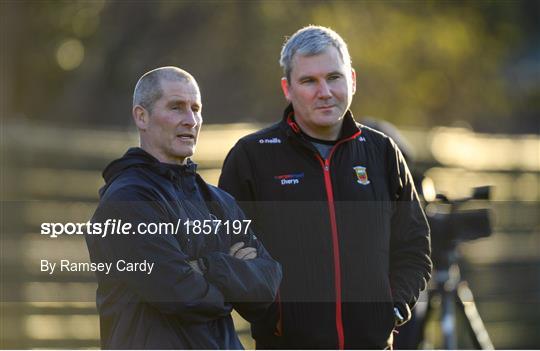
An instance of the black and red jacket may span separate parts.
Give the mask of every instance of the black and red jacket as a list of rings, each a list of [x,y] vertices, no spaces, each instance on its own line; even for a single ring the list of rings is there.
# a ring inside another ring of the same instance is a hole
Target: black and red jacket
[[[252,333],[259,346],[273,348],[383,348],[394,327],[393,307],[395,303],[412,307],[429,279],[431,270],[429,229],[405,160],[394,142],[382,133],[356,123],[349,111],[345,116],[340,137],[325,160],[303,135],[295,121],[293,108],[289,105],[281,122],[239,140],[227,156],[218,185],[234,196],[254,223],[258,234],[273,257],[282,264],[283,278],[278,301],[272,306],[265,318],[252,325]]]

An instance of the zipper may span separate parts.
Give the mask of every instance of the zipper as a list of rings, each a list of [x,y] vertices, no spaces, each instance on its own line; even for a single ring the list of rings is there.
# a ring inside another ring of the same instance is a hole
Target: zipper
[[[333,154],[339,145],[347,141],[354,139],[361,134],[361,130],[349,138],[338,141],[331,150],[327,158],[323,160],[319,154],[315,154],[323,169],[324,179],[327,196],[331,227],[334,264],[334,279],[336,300],[335,304],[336,316],[336,327],[338,338],[338,349],[343,350],[344,348],[344,332],[342,314],[341,268],[340,263],[339,237],[338,233],[334,197],[330,171],[330,165]]]
[[[324,179],[328,202],[328,207],[330,216],[334,264],[334,278],[336,300],[335,304],[336,316],[336,329],[338,337],[338,349],[343,350],[345,341],[342,314],[341,270],[340,263],[339,241],[334,200],[333,190],[330,171],[330,163],[334,152],[340,144],[355,139],[361,134],[361,130],[360,130],[351,136],[345,139],[339,141],[331,148],[328,158],[324,159],[317,153],[315,153],[315,157],[319,160],[323,169]],[[300,129],[296,123],[292,120],[292,114],[290,114],[287,119],[287,123],[295,133],[300,134]]]

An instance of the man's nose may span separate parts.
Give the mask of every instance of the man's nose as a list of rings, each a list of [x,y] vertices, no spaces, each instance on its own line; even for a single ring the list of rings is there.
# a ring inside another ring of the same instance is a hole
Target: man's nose
[[[321,99],[327,99],[332,97],[332,92],[331,94],[330,88],[326,81],[322,81],[319,85],[318,93],[318,97]]]
[[[192,128],[196,127],[199,122],[198,114],[195,112],[191,110],[188,110],[181,121],[182,125],[187,127]]]

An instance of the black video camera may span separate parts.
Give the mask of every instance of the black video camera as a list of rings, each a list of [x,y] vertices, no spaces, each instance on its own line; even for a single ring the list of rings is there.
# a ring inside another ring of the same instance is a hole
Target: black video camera
[[[492,232],[490,216],[490,210],[485,202],[489,201],[491,188],[490,186],[474,187],[472,196],[464,198],[453,200],[448,199],[445,195],[437,194],[435,200],[427,204],[425,210],[431,229],[432,251],[432,257],[434,264],[437,269],[443,269],[448,267],[452,262],[457,244],[464,241],[468,241],[490,236]]]

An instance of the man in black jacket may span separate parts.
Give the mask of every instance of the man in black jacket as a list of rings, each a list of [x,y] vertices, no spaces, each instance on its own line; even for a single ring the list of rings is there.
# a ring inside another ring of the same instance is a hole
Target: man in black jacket
[[[86,238],[91,260],[95,263],[109,263],[114,268],[109,272],[97,272],[98,283],[97,303],[100,316],[101,346],[110,349],[242,349],[234,328],[231,312],[233,307],[246,319],[252,321],[259,317],[274,299],[281,277],[280,265],[270,257],[254,234],[243,214],[230,195],[219,189],[205,183],[196,172],[196,165],[188,159],[194,151],[202,121],[201,112],[201,97],[197,83],[190,74],[176,67],[162,67],[147,73],[141,77],[135,88],[133,106],[133,117],[140,134],[140,148],[130,148],[123,157],[111,163],[102,173],[107,184],[100,190],[100,202],[92,220],[93,224],[109,229],[109,233],[87,233]],[[121,230],[127,223],[129,230]]]
[[[349,109],[356,86],[356,78],[345,41],[329,28],[310,26],[297,31],[283,46],[280,62],[285,74],[281,81],[282,90],[289,103],[281,122],[239,140],[226,158],[219,185],[234,196],[254,222],[261,240],[283,268],[283,279],[277,299],[264,318],[252,324],[252,333],[259,348],[320,348],[329,349],[384,348],[391,345],[393,327],[406,322],[421,290],[425,287],[431,271],[429,230],[409,171],[401,153],[393,141],[384,134],[356,123]]]

